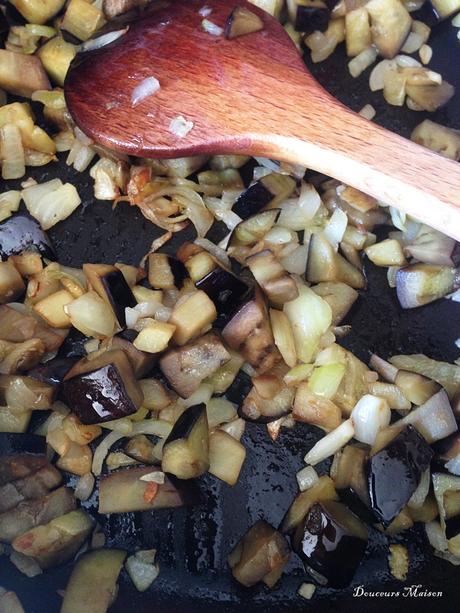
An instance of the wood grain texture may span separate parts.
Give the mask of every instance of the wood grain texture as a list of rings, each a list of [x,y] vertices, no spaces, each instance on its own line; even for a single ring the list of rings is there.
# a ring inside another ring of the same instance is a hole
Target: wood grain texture
[[[262,17],[265,26],[262,31],[229,41],[221,36],[214,37],[203,30],[199,10],[203,5],[212,6],[211,21],[222,27],[234,4],[225,0],[176,0],[159,3],[144,13],[142,19],[131,24],[127,33],[112,44],[95,51],[80,54],[68,73],[65,85],[66,104],[76,122],[86,134],[107,147],[141,157],[164,158],[200,154],[241,153],[299,163],[340,180],[395,206],[460,241],[460,165],[431,152],[368,121],[345,107],[325,91],[308,72],[300,56],[278,21],[252,5],[247,6]],[[141,80],[154,75],[161,83],[160,91],[132,107],[131,93]],[[180,115],[193,123],[193,129],[182,139],[169,130],[170,121]]]

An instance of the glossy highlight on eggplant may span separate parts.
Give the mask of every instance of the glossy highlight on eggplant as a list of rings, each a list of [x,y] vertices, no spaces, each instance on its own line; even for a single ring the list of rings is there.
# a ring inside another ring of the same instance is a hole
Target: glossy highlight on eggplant
[[[12,255],[18,255],[25,251],[30,250],[35,251],[50,260],[56,260],[56,254],[54,248],[45,232],[41,228],[37,221],[27,215],[22,213],[18,213],[0,223],[0,258],[3,260]]]

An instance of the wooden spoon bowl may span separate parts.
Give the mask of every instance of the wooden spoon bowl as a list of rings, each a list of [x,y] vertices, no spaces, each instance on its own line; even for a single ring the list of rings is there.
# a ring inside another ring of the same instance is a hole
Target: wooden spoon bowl
[[[80,53],[69,70],[65,84],[65,96],[70,113],[82,131],[101,144],[117,151],[148,158],[170,158],[201,154],[232,153],[266,157],[300,164],[336,178],[381,200],[460,240],[460,166],[372,123],[347,108],[325,91],[306,69],[299,53],[279,22],[263,11],[243,0],[236,3],[258,14],[265,24],[261,31],[231,40],[212,35],[203,29],[200,10],[205,5],[212,9],[208,19],[222,28],[235,5],[227,0],[175,0],[155,4],[117,40],[97,50]],[[145,79],[152,76],[160,81],[160,90],[132,106],[132,91]],[[179,115],[194,125],[185,136],[179,137],[169,126]]]

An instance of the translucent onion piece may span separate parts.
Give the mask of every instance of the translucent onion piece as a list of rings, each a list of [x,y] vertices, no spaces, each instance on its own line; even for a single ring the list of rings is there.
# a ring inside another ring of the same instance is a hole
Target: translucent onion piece
[[[223,33],[223,29],[214,23],[209,20],[205,18],[205,19],[202,20],[201,24],[204,31],[213,36],[221,36]]]
[[[446,469],[452,474],[459,476],[460,476],[460,454],[457,455],[457,456],[450,460],[445,464]]]
[[[153,95],[160,90],[160,82],[155,77],[151,76],[141,81],[134,89],[131,95],[131,104],[133,107],[140,103],[146,98]]]
[[[423,473],[422,473],[418,487],[412,495],[408,502],[408,506],[412,508],[420,508],[424,503],[429,491],[431,483],[431,473],[429,468]]]
[[[353,423],[355,432],[354,437],[359,441],[370,445],[374,444],[378,433],[383,429],[389,425],[391,417],[391,411],[386,400],[367,394],[361,398],[355,406],[351,414],[351,419]]]
[[[365,70],[376,60],[378,53],[376,47],[371,46],[364,50],[351,60],[348,64],[348,68],[351,75],[354,78],[358,77]]]
[[[304,461],[308,464],[313,466],[336,453],[340,449],[348,443],[354,435],[354,429],[352,420],[348,419],[335,429],[327,434],[317,442],[311,450],[305,456]]]
[[[42,228],[46,230],[50,228],[60,221],[65,219],[80,205],[81,201],[75,186],[69,183],[64,184],[59,180],[52,180],[48,182],[28,187],[22,191],[22,196],[29,212],[34,218],[38,220]]]
[[[116,31],[112,31],[93,39],[87,41],[81,44],[79,50],[80,52],[93,51],[111,43],[118,39],[128,31],[129,27],[129,26],[121,30]]]
[[[93,491],[95,483],[95,479],[92,473],[88,473],[80,477],[75,488],[74,494],[77,499],[81,501],[85,501],[89,499]]]
[[[12,190],[0,194],[0,222],[1,222],[10,217],[12,213],[18,210],[21,199],[21,192]]]
[[[447,395],[444,390],[440,390],[427,401],[404,417],[403,421],[414,426],[430,444],[438,440],[445,438],[459,429]]]
[[[92,466],[92,473],[96,476],[101,475],[103,463],[112,445],[125,436],[125,435],[115,431],[108,434],[97,447],[94,452]]]
[[[152,558],[142,556],[148,552],[138,551],[133,555],[128,557],[125,564],[126,569],[137,590],[143,592],[149,588],[158,576],[160,569],[158,564],[154,564],[155,552]],[[154,552],[156,550],[149,550]]]
[[[300,492],[302,492],[308,489],[317,482],[319,478],[317,473],[315,469],[311,466],[306,466],[297,473],[296,476]]]
[[[170,122],[169,127],[169,131],[177,137],[182,138],[186,136],[193,128],[193,122],[187,120],[181,115],[176,117]]]
[[[2,176],[5,180],[21,178],[25,173],[25,161],[24,150],[21,138],[21,134],[17,126],[12,124],[5,124],[0,130],[0,158],[2,161]]]
[[[65,311],[70,318],[73,326],[86,335],[101,339],[112,335],[116,327],[116,322],[114,314],[110,306],[103,300],[99,296],[96,292],[90,291],[65,306]]]
[[[342,240],[347,226],[348,220],[346,213],[340,209],[336,209],[333,213],[329,221],[324,230],[324,234],[327,239],[333,247],[337,252],[339,244]]]
[[[220,425],[220,429],[224,431],[231,436],[237,440],[240,440],[244,433],[246,425],[246,422],[241,417],[221,426]]]

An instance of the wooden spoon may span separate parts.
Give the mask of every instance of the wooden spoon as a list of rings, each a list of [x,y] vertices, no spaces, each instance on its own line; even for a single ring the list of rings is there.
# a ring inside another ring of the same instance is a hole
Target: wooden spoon
[[[66,79],[65,94],[69,111],[82,131],[101,144],[118,151],[149,158],[169,158],[201,154],[232,153],[266,157],[302,165],[333,177],[369,194],[460,240],[460,165],[379,127],[348,109],[326,92],[308,72],[296,48],[277,20],[246,1],[210,0],[176,0],[155,4],[117,40],[99,49],[79,54]],[[231,40],[212,35],[203,29],[200,11],[205,5],[213,10],[207,19],[222,28],[235,4],[245,6],[260,16],[265,24],[263,30]],[[161,89],[133,107],[132,92],[144,79],[152,76],[159,80]],[[193,123],[193,128],[184,137],[178,137],[170,128],[171,121],[180,116]]]

